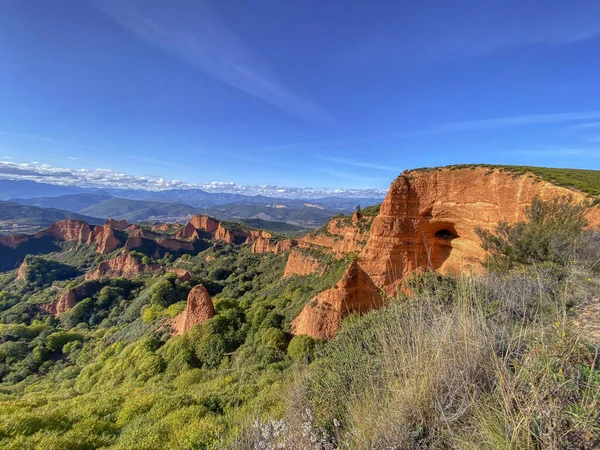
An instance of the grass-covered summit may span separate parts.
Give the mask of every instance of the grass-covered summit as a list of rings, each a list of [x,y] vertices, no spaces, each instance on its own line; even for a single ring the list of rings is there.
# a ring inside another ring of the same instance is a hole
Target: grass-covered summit
[[[506,171],[521,175],[522,174],[531,173],[548,182],[561,186],[575,189],[593,196],[600,196],[600,170],[573,169],[567,168],[554,168],[531,166],[498,165],[482,164],[460,164],[440,167],[414,169],[414,171],[427,171],[436,170],[444,168],[455,169],[461,169],[481,167]]]

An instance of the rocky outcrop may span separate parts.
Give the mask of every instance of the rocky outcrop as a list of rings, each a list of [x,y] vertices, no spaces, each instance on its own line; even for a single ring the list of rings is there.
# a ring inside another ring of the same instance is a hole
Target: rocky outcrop
[[[252,253],[264,254],[271,252],[277,254],[289,250],[293,247],[297,245],[297,241],[290,239],[280,240],[274,241],[268,237],[259,236],[252,242],[251,249]]]
[[[141,233],[137,232],[128,238],[126,242],[124,247],[126,252],[140,247],[143,245],[143,239],[141,235]]]
[[[186,222],[185,226],[174,235],[178,239],[189,239],[194,240],[199,238],[199,236],[196,227],[190,222]]]
[[[128,252],[123,252],[122,254],[112,259],[102,262],[94,271],[87,274],[85,278],[88,280],[96,280],[105,277],[113,278],[122,277],[130,278],[140,274],[153,273],[162,270],[162,266],[158,264],[144,264],[139,260],[134,257]]]
[[[187,299],[186,307],[184,311],[173,319],[172,326],[174,330],[174,334],[179,335],[183,334],[191,329],[195,324],[200,324],[213,317],[215,313],[212,299],[204,286],[198,285],[193,288],[189,293]]]
[[[324,230],[317,230],[310,233],[300,240],[299,245],[302,248],[310,248],[314,246],[328,251],[338,258],[342,257],[350,253],[358,253],[363,249],[368,239],[370,224],[373,218],[368,216],[359,218],[356,222],[346,217],[335,217],[329,221]]]
[[[60,241],[76,241],[79,243],[83,243],[87,242],[92,231],[90,225],[83,221],[70,219],[66,219],[53,223],[50,227],[40,231],[33,236],[36,238],[51,236]]]
[[[226,227],[219,223],[214,235],[214,239],[223,241],[230,244],[235,244],[248,243],[248,239],[253,235],[249,232],[240,228],[231,227]]]
[[[54,316],[61,314],[69,310],[75,306],[77,302],[95,293],[100,289],[101,285],[94,283],[84,283],[76,287],[69,289],[64,292],[57,298],[51,302],[38,305],[40,310]]]
[[[113,229],[122,231],[128,229],[129,225],[126,220],[120,220],[118,221],[114,219],[110,218],[105,224],[107,226]]]
[[[23,234],[17,234],[19,235],[0,236],[0,245],[12,248],[16,248],[20,245],[32,239],[32,236]]]
[[[335,336],[344,317],[354,312],[363,313],[383,305],[383,300],[378,289],[370,278],[361,268],[355,260],[350,265],[339,282],[334,287],[320,293],[306,305],[297,318],[291,323],[292,333],[298,335],[308,335],[314,338],[330,339]]]
[[[427,171],[410,171],[403,174],[394,181],[381,207],[380,213],[372,223],[369,240],[359,258],[360,264],[378,287],[386,289],[390,294],[397,290],[405,277],[413,271],[434,270],[444,273],[461,273],[481,270],[480,261],[485,255],[475,230],[478,227],[491,230],[499,221],[514,223],[524,219],[524,210],[536,196],[548,200],[566,195],[572,195],[576,201],[584,201],[585,195],[543,181],[532,175],[518,175],[502,170],[479,167],[465,169],[445,168]],[[600,211],[596,208],[589,213],[590,223],[600,223]]]
[[[300,249],[296,250],[295,249],[290,252],[284,271],[284,279],[296,275],[301,276],[310,274],[323,269],[318,259],[304,251]]]
[[[183,241],[166,237],[160,237],[155,239],[156,244],[164,248],[174,251],[194,251],[194,244],[187,241]]]
[[[87,243],[91,244],[94,243],[97,245],[96,252],[102,254],[108,254],[120,247],[123,243],[116,236],[113,228],[107,224],[94,227],[89,236]]]
[[[26,272],[28,264],[27,263],[27,259],[24,259],[17,271],[17,279],[25,280],[26,278]]]
[[[171,233],[175,232],[178,228],[180,224],[174,223],[156,223],[152,225],[151,230],[155,232],[166,233]]]
[[[192,274],[188,271],[184,269],[178,268],[167,268],[166,267],[165,272],[169,273],[173,273],[176,274],[181,281],[190,281],[192,278]]]
[[[194,228],[202,230],[211,233],[216,232],[219,225],[219,221],[209,216],[205,215],[197,215],[192,217],[188,220],[194,227]]]
[[[76,305],[77,301],[77,298],[75,289],[69,289],[64,293],[57,299],[49,303],[39,305],[40,310],[49,314],[55,316],[67,311]]]

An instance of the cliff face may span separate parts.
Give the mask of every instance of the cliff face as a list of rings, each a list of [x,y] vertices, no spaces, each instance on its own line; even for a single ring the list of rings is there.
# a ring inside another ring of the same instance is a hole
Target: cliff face
[[[33,236],[37,238],[49,236],[53,237],[61,241],[76,241],[79,243],[83,243],[87,242],[92,231],[90,226],[85,221],[66,219],[54,223],[50,227],[40,231]]]
[[[356,312],[362,313],[383,305],[383,301],[379,291],[367,274],[362,269],[355,260],[350,265],[339,282],[334,287],[320,293],[306,305],[300,314],[291,324],[293,334],[302,334],[317,338],[331,339],[335,336],[344,317],[351,313]]]
[[[309,248],[312,246],[316,246],[327,249],[337,257],[342,257],[347,254],[353,252],[360,252],[366,244],[368,237],[370,225],[373,219],[372,217],[363,217],[355,218],[354,217],[349,221],[345,218],[334,218],[330,220],[326,226],[325,231],[316,231],[310,233],[300,240],[299,245],[302,248]]]
[[[33,238],[32,236],[23,234],[15,235],[4,236],[0,237],[0,245],[12,248],[17,248],[21,244],[26,242]]]
[[[193,287],[189,293],[187,300],[186,307],[184,311],[173,319],[172,326],[174,330],[174,334],[178,335],[183,334],[191,329],[195,324],[200,324],[213,317],[215,313],[212,300],[205,287],[201,285]]]
[[[219,225],[218,221],[209,216],[203,215],[197,215],[190,218],[189,222],[193,225],[194,228],[202,230],[211,233],[216,232]]]
[[[195,239],[199,237],[197,231],[196,227],[190,222],[187,222],[183,228],[176,233],[176,238],[181,239]]]
[[[264,254],[271,252],[277,254],[289,250],[297,245],[297,241],[290,239],[282,240],[274,242],[271,241],[270,237],[259,236],[253,240],[251,248],[252,253]]]
[[[350,219],[337,217],[331,219],[323,230],[317,230],[308,234],[298,241],[293,243],[289,248],[297,246],[301,249],[316,249],[331,255],[339,259],[353,252],[359,253],[367,243],[370,225],[374,217],[367,216],[363,217],[355,213]],[[308,275],[322,268],[318,260],[305,252],[292,250],[286,264],[284,276],[288,277],[294,275]]]
[[[108,224],[94,227],[89,236],[87,243],[96,243],[97,245],[96,252],[102,254],[110,253],[122,245],[121,241],[115,235],[113,228]]]
[[[158,264],[151,264],[145,265],[140,261],[135,258],[128,252],[125,252],[120,255],[112,259],[102,262],[94,271],[87,274],[85,279],[92,280],[100,279],[105,276],[110,278],[125,277],[133,277],[139,274],[156,272],[163,268]]]
[[[237,228],[231,228],[225,227],[220,223],[219,223],[214,235],[214,239],[223,241],[230,244],[235,244],[248,243],[248,239],[252,236],[251,232],[247,231]]]
[[[107,226],[113,229],[122,231],[128,229],[129,225],[125,219],[121,220],[117,221],[117,220],[111,218],[104,224]]]
[[[295,275],[302,276],[311,274],[319,270],[322,270],[319,260],[302,251],[296,250],[292,250],[289,255],[284,271],[284,278],[290,277]]]
[[[64,293],[57,299],[49,303],[39,305],[39,309],[53,316],[56,316],[70,309],[76,305],[77,301],[76,293],[74,289],[70,289]]]
[[[429,171],[410,171],[397,178],[392,185],[381,207],[380,213],[373,222],[368,242],[360,256],[360,264],[378,287],[384,288],[390,293],[394,292],[406,275],[415,270],[436,270],[442,273],[454,273],[481,270],[480,261],[485,254],[475,231],[476,227],[491,229],[500,221],[514,223],[524,219],[524,210],[536,196],[546,200],[568,194],[578,201],[584,200],[584,195],[529,176],[518,176],[502,170],[479,167],[464,169],[445,168]],[[591,222],[597,221],[596,211],[590,213]]]
[[[293,322],[294,333],[323,338],[332,338],[344,316],[343,311],[363,311],[382,304],[381,296],[368,293],[375,289],[382,289],[391,295],[398,290],[406,276],[415,271],[435,270],[444,273],[465,273],[483,270],[480,263],[485,254],[475,230],[479,227],[492,230],[500,220],[512,223],[526,219],[523,212],[536,196],[546,200],[571,194],[575,201],[585,201],[585,195],[541,180],[531,175],[518,175],[498,169],[477,167],[462,169],[444,168],[426,171],[408,171],[395,180],[381,206],[379,215],[372,222],[367,242],[355,263],[362,272],[348,280],[348,272],[336,286],[317,295]],[[301,244],[328,246],[329,236],[321,234],[301,240]],[[304,274],[311,268],[302,269],[304,262],[292,251],[287,264]],[[355,249],[359,246],[344,246],[344,241],[352,243],[355,239],[349,229],[343,232],[344,239],[337,239],[337,249]],[[590,225],[600,224],[600,207],[589,209],[587,216]],[[332,235],[334,230],[331,222],[326,229]],[[353,222],[363,220],[357,215],[352,218]],[[356,283],[363,288],[353,288]],[[356,272],[356,266],[349,269]],[[285,270],[288,275],[294,271]]]
[[[54,316],[61,314],[69,310],[75,306],[77,302],[98,291],[99,286],[93,284],[85,283],[73,288],[69,289],[62,294],[56,299],[51,302],[38,305],[40,310]]]

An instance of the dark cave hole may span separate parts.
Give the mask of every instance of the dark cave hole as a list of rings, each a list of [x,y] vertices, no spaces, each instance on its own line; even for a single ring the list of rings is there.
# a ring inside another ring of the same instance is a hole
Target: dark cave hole
[[[435,234],[436,237],[443,239],[453,239],[457,237],[457,235],[451,231],[447,229],[439,229]]]

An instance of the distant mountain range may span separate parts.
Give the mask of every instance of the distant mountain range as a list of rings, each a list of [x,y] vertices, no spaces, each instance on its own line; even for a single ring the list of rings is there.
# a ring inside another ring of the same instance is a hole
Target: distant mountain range
[[[357,205],[364,207],[382,202],[380,198],[361,198],[327,197],[319,199],[293,199],[225,193],[213,193],[198,189],[172,189],[160,191],[150,191],[138,189],[102,189],[62,186],[23,180],[10,180],[0,179],[0,200],[6,200],[23,205],[41,208],[50,208],[54,211],[48,213],[48,217],[55,215],[58,209],[63,214],[69,212],[100,219],[125,219],[130,222],[147,220],[162,221],[173,221],[184,220],[191,215],[203,213],[225,220],[245,219],[283,222],[303,228],[313,228],[323,225],[332,216],[341,212],[346,213],[354,210]],[[45,227],[48,221],[40,217],[45,215],[38,211],[32,216],[40,218],[40,225]],[[31,219],[28,224],[34,225]]]
[[[10,234],[29,233],[36,231],[41,228],[47,227],[57,221],[65,219],[73,219],[82,220],[92,224],[99,224],[104,222],[104,219],[83,215],[68,211],[51,208],[41,208],[36,206],[22,205],[12,202],[0,201],[0,235]]]

